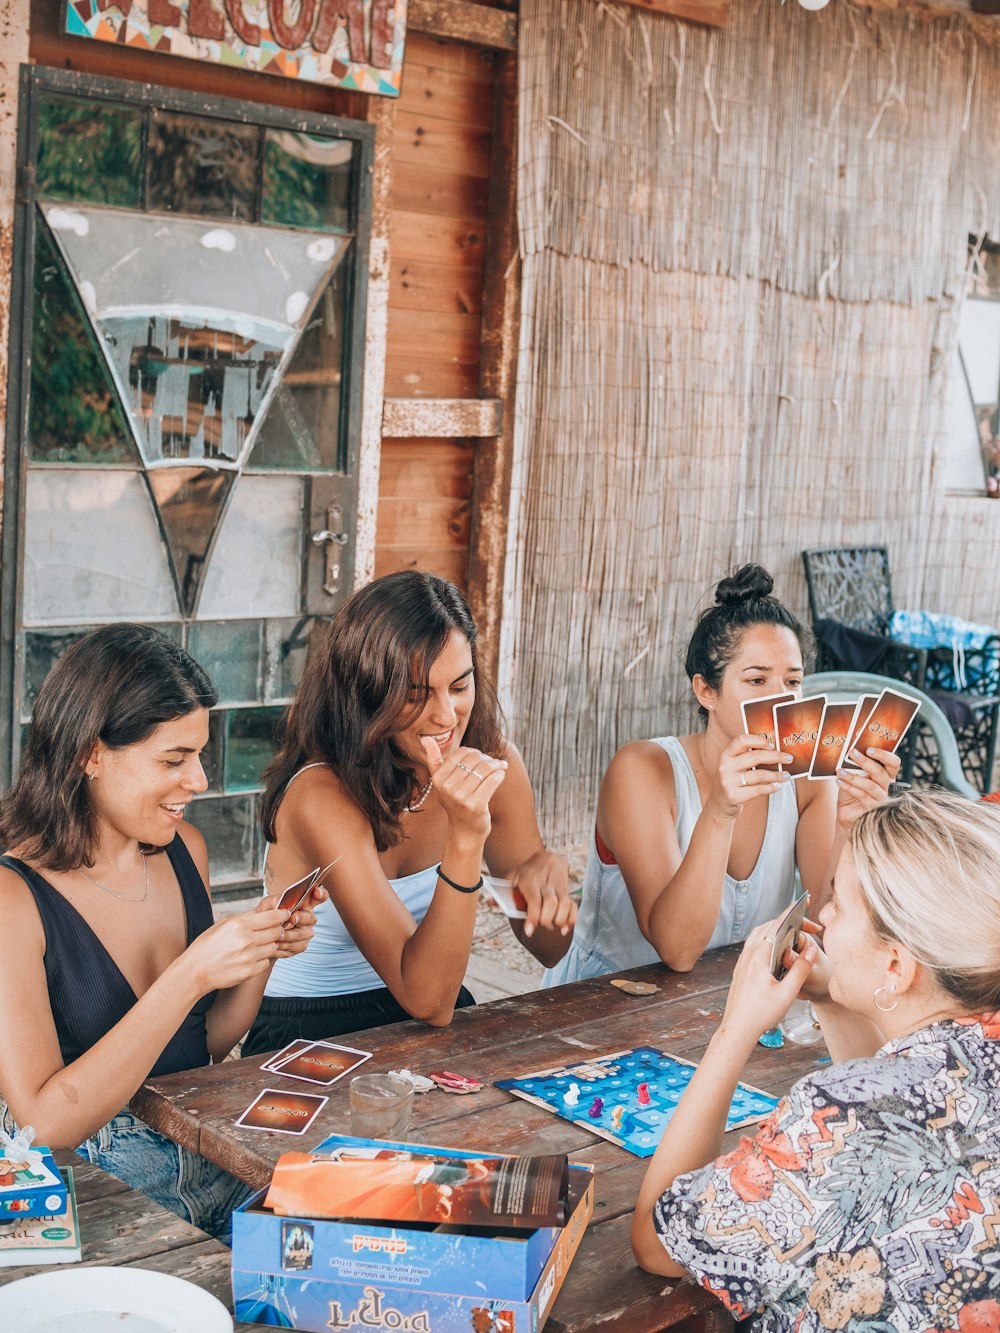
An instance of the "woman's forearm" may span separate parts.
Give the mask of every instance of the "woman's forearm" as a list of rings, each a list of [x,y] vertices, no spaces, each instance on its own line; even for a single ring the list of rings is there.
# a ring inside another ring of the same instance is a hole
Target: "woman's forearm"
[[[395,997],[412,1016],[435,1025],[446,1025],[452,1017],[455,1001],[468,967],[479,897],[478,893],[463,893],[439,878],[428,910],[403,947],[400,963],[401,992]],[[471,888],[481,877],[484,841],[449,833],[440,865],[441,872],[463,887]]]
[[[220,1063],[246,1034],[258,1013],[266,984],[271,972],[270,968],[220,993],[206,1015],[206,1027],[208,1050],[214,1063]]]
[[[67,1066],[60,1068],[34,1091],[8,1092],[7,1100],[12,1114],[20,1125],[32,1124],[37,1140],[53,1147],[76,1147],[118,1113],[135,1094],[199,997],[186,970],[175,963],[168,968],[115,1026],[91,1048]]]
[[[733,837],[733,821],[703,809],[694,828],[689,846],[672,878],[657,895],[649,912],[645,935],[665,964],[677,971],[689,971],[706,948],[717,923]]]
[[[657,1200],[679,1175],[706,1165],[720,1156],[727,1117],[737,1083],[754,1043],[744,1034],[731,1034],[721,1025],[714,1035],[668,1125],[647,1170],[637,1201],[632,1232],[633,1249],[640,1264],[649,1270],[671,1276],[683,1271],[666,1254],[657,1236],[653,1222],[653,1210]]]

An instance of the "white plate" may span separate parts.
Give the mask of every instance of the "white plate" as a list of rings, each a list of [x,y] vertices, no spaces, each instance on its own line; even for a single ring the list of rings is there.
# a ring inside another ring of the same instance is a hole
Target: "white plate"
[[[186,1280],[151,1270],[119,1267],[89,1267],[32,1275],[0,1288],[0,1328],[24,1333],[128,1333],[232,1333],[234,1320],[217,1298]]]

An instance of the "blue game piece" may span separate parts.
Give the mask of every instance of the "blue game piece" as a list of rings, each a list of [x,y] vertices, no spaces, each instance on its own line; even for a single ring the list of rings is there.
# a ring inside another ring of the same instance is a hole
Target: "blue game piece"
[[[783,1047],[784,1043],[783,1035],[780,1026],[776,1026],[762,1034],[758,1040],[758,1044],[770,1048],[778,1048]]]

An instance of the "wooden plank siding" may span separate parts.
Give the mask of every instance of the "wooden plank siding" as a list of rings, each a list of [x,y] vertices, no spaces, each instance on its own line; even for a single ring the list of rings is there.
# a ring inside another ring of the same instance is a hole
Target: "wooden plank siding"
[[[474,399],[480,395],[480,359],[486,226],[493,113],[494,57],[490,52],[452,41],[442,41],[411,30],[408,35],[402,89],[398,105],[392,152],[390,200],[390,281],[384,394],[387,398]],[[422,567],[444,575],[467,589],[475,445],[467,439],[418,438],[383,439],[375,561],[376,575],[407,567]]]

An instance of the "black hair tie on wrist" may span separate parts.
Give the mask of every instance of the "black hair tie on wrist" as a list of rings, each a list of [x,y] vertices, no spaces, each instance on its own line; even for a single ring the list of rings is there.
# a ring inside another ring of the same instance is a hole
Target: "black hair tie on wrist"
[[[452,880],[444,873],[440,863],[437,868],[437,873],[438,877],[451,887],[457,891],[464,894],[471,894],[480,890],[483,885],[483,879],[481,875],[476,884],[470,887],[461,885]]]

